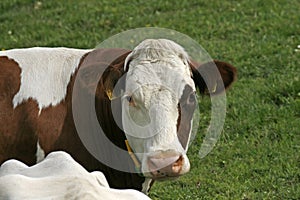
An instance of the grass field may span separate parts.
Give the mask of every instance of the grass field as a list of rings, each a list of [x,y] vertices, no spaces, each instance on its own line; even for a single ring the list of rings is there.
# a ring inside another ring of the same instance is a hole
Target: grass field
[[[124,30],[140,27],[161,27],[173,29],[188,35],[200,43],[210,54],[214,58],[230,62],[238,68],[238,80],[227,95],[227,116],[222,135],[215,148],[209,155],[202,159],[198,157],[199,146],[208,122],[208,118],[204,118],[198,134],[190,149],[189,154],[192,165],[191,172],[185,176],[173,182],[161,182],[154,185],[149,196],[154,199],[241,199],[245,200],[268,199],[300,199],[300,50],[295,50],[300,43],[300,2],[296,0],[270,1],[272,0],[230,1],[219,0],[213,1],[197,0],[165,1],[141,1],[91,0],[87,1],[71,0],[62,1],[58,0],[44,1],[22,0],[0,0],[0,49],[5,49],[35,46],[63,46],[79,48],[92,48],[105,39]],[[201,110],[206,109],[209,116],[209,99],[201,98]]]

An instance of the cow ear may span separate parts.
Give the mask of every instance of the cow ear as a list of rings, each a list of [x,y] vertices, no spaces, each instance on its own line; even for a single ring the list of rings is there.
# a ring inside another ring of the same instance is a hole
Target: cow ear
[[[81,87],[91,95],[104,96],[111,100],[115,98],[120,96],[125,84],[125,79],[126,78],[122,77],[124,73],[123,68],[118,68],[114,66],[109,66],[108,67],[106,63],[94,63],[79,70],[79,76],[80,82]]]
[[[80,69],[78,71],[77,78],[79,78],[80,83],[80,87],[86,91],[90,94],[95,94],[97,86],[101,78],[101,76],[104,72],[104,69],[108,66],[104,63],[100,63],[102,62],[98,63],[90,63],[87,65],[81,65]]]
[[[85,90],[90,94],[95,95],[95,91],[97,96],[105,96],[110,99],[120,95],[120,88],[125,85],[119,83],[119,79],[123,76],[124,72],[124,65],[125,59],[130,52],[130,51],[123,49],[97,49],[86,55],[81,61],[80,65],[80,69],[78,72],[78,77],[80,78],[81,86]],[[117,84],[118,88],[115,88]]]
[[[214,60],[215,61],[208,62],[200,65],[193,61],[190,62],[190,65],[192,73],[192,77],[194,81],[196,86],[199,90],[201,94],[214,95],[219,94],[223,92],[230,87],[232,83],[236,80],[237,72],[236,68],[232,66],[232,65],[222,61]]]

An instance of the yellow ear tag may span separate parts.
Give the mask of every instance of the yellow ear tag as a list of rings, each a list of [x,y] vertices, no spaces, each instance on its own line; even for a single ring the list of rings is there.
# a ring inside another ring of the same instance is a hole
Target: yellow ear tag
[[[109,100],[112,100],[113,98],[113,94],[111,90],[107,90],[106,93],[107,97],[108,95]]]
[[[212,89],[212,93],[215,93],[217,88],[217,82]]]

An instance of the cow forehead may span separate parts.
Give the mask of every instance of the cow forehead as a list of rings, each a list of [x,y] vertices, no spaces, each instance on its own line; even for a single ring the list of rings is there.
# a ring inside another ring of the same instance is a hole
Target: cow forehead
[[[172,41],[167,39],[147,39],[142,42],[127,56],[124,67],[128,71],[127,75],[127,79],[126,86],[127,92],[131,92],[142,85],[161,85],[168,88],[172,89],[178,96],[183,90],[185,85],[190,85],[195,91],[195,86],[193,81],[191,77],[191,72],[189,64],[189,57],[187,53],[183,47]]]
[[[138,90],[147,88],[151,87],[151,88],[155,87],[163,89],[167,89],[175,94],[177,98],[180,98],[186,85],[189,85],[195,92],[195,86],[190,74],[189,68],[179,59],[174,58],[170,60],[162,60],[154,62],[148,61],[134,62],[130,64],[129,70],[127,74],[126,89],[126,93],[133,93]]]

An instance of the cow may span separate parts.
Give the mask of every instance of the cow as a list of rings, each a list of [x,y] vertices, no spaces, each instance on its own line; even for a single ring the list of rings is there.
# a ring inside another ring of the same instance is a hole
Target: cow
[[[173,41],[165,39],[148,39],[143,41],[132,50],[124,49],[93,49],[87,50],[58,47],[54,48],[38,47],[23,49],[14,49],[0,52],[0,163],[12,158],[20,160],[28,165],[33,165],[40,161],[48,154],[53,151],[66,151],[80,164],[89,171],[102,171],[112,188],[131,188],[147,193],[155,180],[162,180],[176,178],[188,172],[190,168],[189,160],[186,154],[191,133],[193,113],[197,106],[196,87],[201,94],[214,96],[223,92],[236,80],[236,68],[227,63],[215,60],[207,63],[199,64],[191,59],[183,47]],[[120,165],[129,170],[122,170],[101,160],[103,156],[108,160],[117,161]],[[107,143],[106,138],[118,148],[129,153],[125,155],[112,150]],[[92,120],[101,126],[101,131],[89,124]],[[95,111],[95,117],[91,117],[90,110]],[[99,137],[102,130],[106,137]],[[91,106],[86,106],[89,102],[93,102]]]
[[[59,151],[57,152],[52,152],[42,161],[30,167],[19,161],[11,159],[2,164],[0,168],[0,199],[4,200],[7,199],[56,199],[66,199],[70,200],[74,199],[87,200],[97,199],[114,200],[149,200],[151,199],[144,194],[133,189],[119,190],[110,188],[102,172],[96,171],[89,173],[68,154],[64,152]]]

